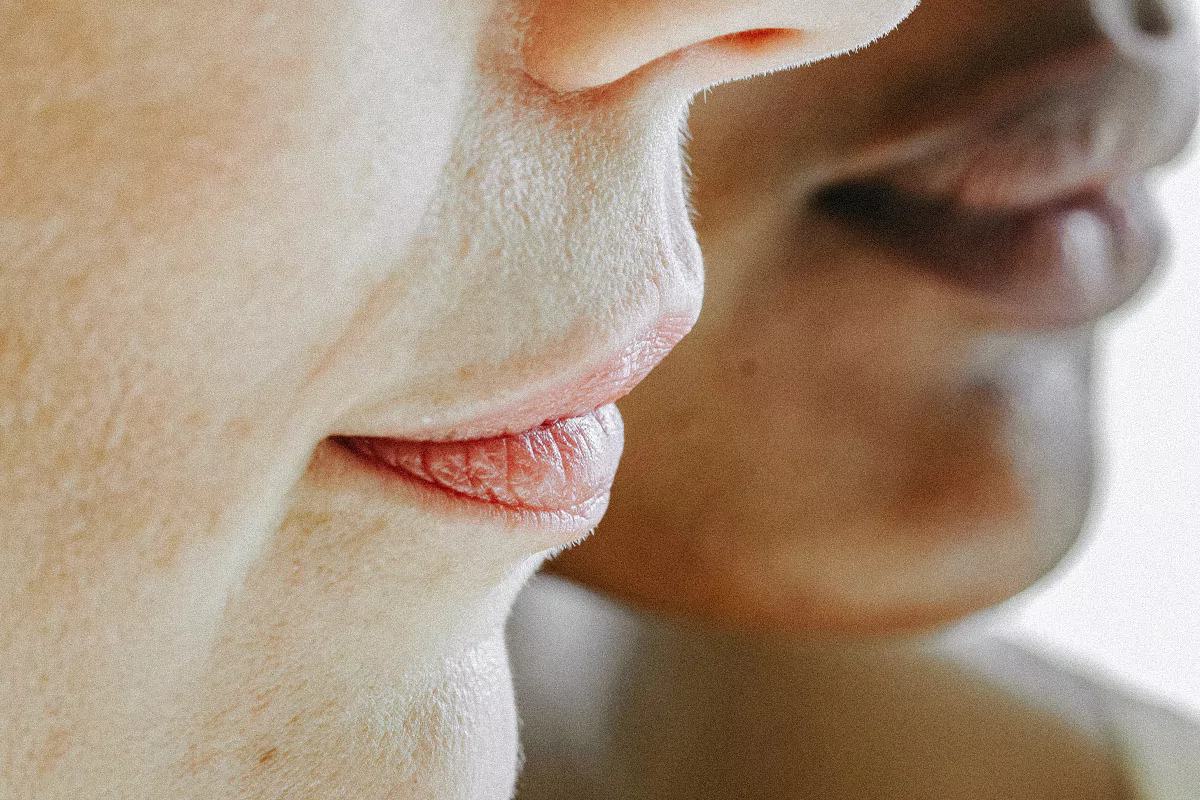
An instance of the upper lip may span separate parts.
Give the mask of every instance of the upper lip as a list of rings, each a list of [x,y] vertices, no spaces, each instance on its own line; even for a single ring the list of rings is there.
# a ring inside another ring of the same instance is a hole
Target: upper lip
[[[473,418],[449,431],[444,431],[435,438],[459,439],[519,433],[549,422],[581,416],[619,399],[629,393],[669,352],[690,330],[694,322],[694,317],[669,314],[663,316],[619,350],[595,363],[585,366],[573,375],[556,379],[551,385],[526,393],[524,397],[507,402],[494,411]]]
[[[426,420],[419,424],[372,424],[370,431],[346,431],[338,435],[392,438],[414,441],[456,441],[482,439],[523,433],[546,423],[583,416],[624,396],[646,376],[690,330],[696,314],[667,312],[634,336],[597,358],[585,361],[573,370],[523,384],[516,389],[474,407],[456,408],[451,418]],[[384,402],[375,411],[383,418],[387,418],[390,403]]]

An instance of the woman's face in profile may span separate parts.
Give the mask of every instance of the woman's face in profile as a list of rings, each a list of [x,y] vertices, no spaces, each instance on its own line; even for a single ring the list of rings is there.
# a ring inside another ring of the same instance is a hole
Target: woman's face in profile
[[[4,705],[10,731],[26,731],[11,779],[20,789],[145,796],[145,786],[240,786],[247,796],[285,785],[364,787],[403,774],[417,796],[507,795],[515,760],[514,725],[499,634],[508,600],[541,551],[581,536],[600,518],[620,446],[621,426],[605,405],[630,388],[685,332],[699,312],[700,265],[680,186],[679,124],[685,99],[705,85],[858,45],[885,31],[911,8],[909,0],[862,3],[625,0],[614,14],[588,2],[311,2],[281,5],[214,0],[184,7],[120,0],[8,4],[0,30],[0,420]],[[481,447],[443,443],[482,438],[506,442],[528,461],[516,486]],[[409,443],[381,454],[371,443],[383,436]],[[538,426],[580,418],[578,431]]]
[[[1158,259],[1161,232],[1145,188],[1146,171],[1175,155],[1192,129],[1196,106],[1191,25],[1177,7],[1130,0],[927,0],[895,32],[861,53],[761,80],[720,87],[695,105],[691,119],[694,199],[709,278],[705,313],[692,335],[639,392],[623,404],[629,445],[608,515],[594,539],[556,560],[556,569],[645,605],[752,626],[858,632],[937,623],[999,601],[1029,585],[1059,560],[1082,526],[1093,481],[1089,380],[1095,322],[1135,294]]]

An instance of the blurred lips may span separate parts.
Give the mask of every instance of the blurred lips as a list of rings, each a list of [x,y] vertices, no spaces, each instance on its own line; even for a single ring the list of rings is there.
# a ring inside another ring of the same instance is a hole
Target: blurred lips
[[[970,113],[936,129],[878,149],[871,167],[825,185],[812,196],[812,209],[877,250],[968,291],[1005,324],[1020,328],[1052,328],[1088,324],[1129,299],[1150,275],[1159,258],[1161,231],[1140,172],[1172,155],[1171,144],[1187,137],[1138,116],[1146,111],[1126,108],[1127,84],[1136,84],[1136,74],[1119,70],[1103,52],[1087,50],[993,86],[983,96],[963,99]]]
[[[689,330],[691,319],[669,317],[605,362],[599,369],[550,389],[496,413],[456,426],[453,431],[414,438],[343,436],[333,439],[364,461],[419,491],[434,491],[440,499],[456,501],[458,506],[488,511],[525,524],[550,524],[582,532],[597,523],[604,511],[623,446],[623,423],[613,402],[631,390]]]
[[[816,199],[818,210],[865,236],[870,242],[912,265],[971,292],[1008,324],[1025,329],[1068,327],[1089,324],[1128,300],[1150,275],[1159,258],[1161,234],[1144,189],[1139,183],[1123,188],[1112,186],[1088,190],[1030,208],[981,210],[963,207],[949,201],[905,192],[883,181],[839,184],[822,192]]]

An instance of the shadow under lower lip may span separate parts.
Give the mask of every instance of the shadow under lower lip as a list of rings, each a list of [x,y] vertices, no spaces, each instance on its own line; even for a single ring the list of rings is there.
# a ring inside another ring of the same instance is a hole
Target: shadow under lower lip
[[[974,294],[1019,327],[1062,327],[1090,323],[1125,300],[1147,275],[1159,255],[1155,236],[1145,236],[1147,226],[1131,225],[1131,209],[1114,203],[1100,192],[1083,193],[1035,208],[986,210],[960,208],[948,201],[905,193],[883,181],[860,181],[829,186],[815,195],[810,206],[816,213],[854,232],[873,248]]]

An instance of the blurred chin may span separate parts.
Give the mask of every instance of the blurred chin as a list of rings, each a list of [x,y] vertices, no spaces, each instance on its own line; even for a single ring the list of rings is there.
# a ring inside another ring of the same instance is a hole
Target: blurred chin
[[[1064,558],[1084,526],[1094,479],[1090,405],[1090,332],[1076,332],[1002,337],[985,345],[979,387],[931,414],[936,421],[908,427],[831,427],[813,415],[780,420],[766,400],[754,408],[776,424],[759,429],[735,408],[723,408],[724,421],[698,411],[699,421],[672,430],[652,408],[653,398],[624,408],[629,442],[608,515],[593,539],[559,557],[550,569],[644,609],[724,627],[826,636],[896,633],[937,627],[1009,599],[1038,582]],[[673,435],[685,450],[664,456]]]

